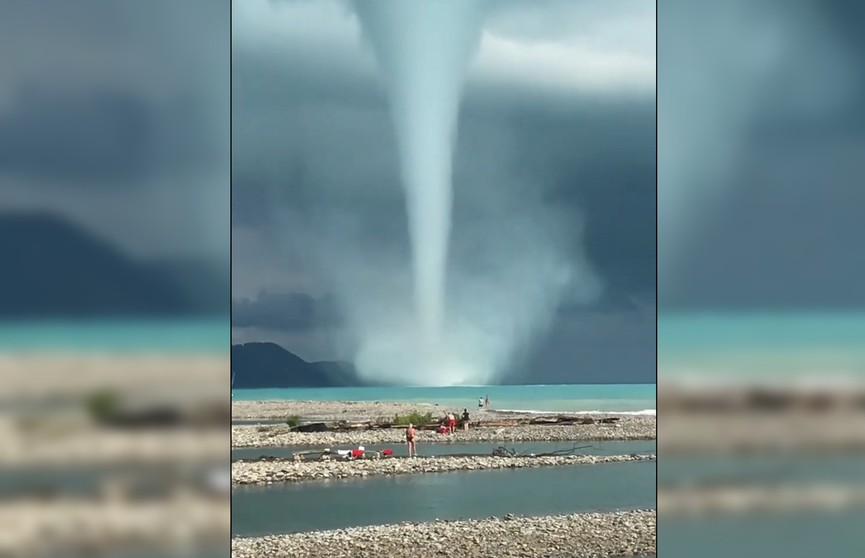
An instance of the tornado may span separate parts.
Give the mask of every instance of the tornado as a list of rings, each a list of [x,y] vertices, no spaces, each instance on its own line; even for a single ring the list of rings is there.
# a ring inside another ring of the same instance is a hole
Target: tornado
[[[445,317],[447,267],[452,205],[452,166],[464,74],[478,45],[486,2],[479,0],[355,0],[356,11],[360,19],[363,36],[372,48],[386,89],[398,148],[401,180],[405,195],[412,255],[415,308],[421,344],[431,349],[438,346]]]

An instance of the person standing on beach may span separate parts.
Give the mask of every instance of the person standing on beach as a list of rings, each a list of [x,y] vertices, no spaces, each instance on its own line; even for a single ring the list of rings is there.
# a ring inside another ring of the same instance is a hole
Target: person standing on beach
[[[484,405],[484,399],[479,397],[478,402],[478,407],[479,409],[483,409]]]
[[[464,431],[468,431],[469,428],[470,416],[466,408],[465,407],[462,415],[462,419]]]
[[[485,398],[484,404],[484,408],[488,410],[489,406],[489,397],[488,394]]]
[[[456,424],[456,420],[455,415],[450,411],[447,415],[447,421],[448,431],[451,435],[455,433]]]
[[[406,435],[406,442],[408,446],[408,456],[412,457],[416,456],[416,444],[415,440],[416,436],[416,432],[414,426],[410,423],[407,428],[405,433]]]

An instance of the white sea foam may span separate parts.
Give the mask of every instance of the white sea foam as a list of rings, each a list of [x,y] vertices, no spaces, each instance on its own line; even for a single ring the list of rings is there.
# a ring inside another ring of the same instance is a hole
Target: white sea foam
[[[621,415],[646,416],[656,416],[656,409],[646,409],[638,411],[621,411],[613,410],[603,411],[599,410],[583,411],[563,411],[541,410],[502,409],[495,409],[494,413],[511,414],[548,414],[579,415],[596,415],[601,414],[606,415],[610,414]]]

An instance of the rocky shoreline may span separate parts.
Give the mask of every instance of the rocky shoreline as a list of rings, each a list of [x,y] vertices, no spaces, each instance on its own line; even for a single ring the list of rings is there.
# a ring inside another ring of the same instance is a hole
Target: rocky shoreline
[[[342,530],[232,539],[232,557],[237,558],[254,558],[275,557],[308,558],[333,555],[345,558],[380,556],[391,558],[444,557],[459,556],[463,558],[562,558],[575,556],[597,558],[653,555],[656,551],[656,513],[653,509],[610,513],[593,513],[525,518],[511,516],[480,520],[446,521],[353,528]]]
[[[24,468],[37,466],[44,467],[147,465],[164,465],[195,462],[210,462],[224,458],[229,438],[224,428],[211,427],[203,428],[180,427],[172,429],[131,431],[89,427],[79,427],[71,421],[67,424],[58,420],[49,428],[42,430],[27,430],[19,428],[13,421],[0,419],[0,467]]]
[[[341,460],[310,461],[274,460],[239,461],[232,464],[232,485],[267,485],[278,483],[386,475],[418,474],[457,471],[469,471],[514,468],[586,465],[607,463],[656,460],[654,455],[635,455],[601,456],[583,455],[548,456],[532,457],[452,456],[405,458],[368,459],[347,461]]]
[[[862,484],[822,483],[821,484],[768,486],[760,485],[730,485],[658,489],[657,501],[658,510],[664,517],[687,518],[699,518],[753,514],[793,514],[803,511],[813,511],[837,513],[865,507],[865,488]]]
[[[84,498],[71,496],[56,498],[7,499],[0,503],[0,523],[3,527],[0,543],[0,556],[96,556],[121,555],[132,548],[148,551],[141,556],[187,552],[191,545],[218,545],[223,547],[230,532],[231,516],[230,502],[226,497],[204,498],[193,495],[181,495],[175,497],[141,501]]]
[[[443,436],[433,431],[418,431],[417,445],[435,443],[480,442],[602,441],[619,440],[656,440],[656,422],[654,416],[636,416],[624,415],[616,424],[527,425],[504,427],[484,427],[482,423],[468,431],[458,431],[455,435]],[[290,427],[281,425],[233,425],[232,430],[232,447],[281,447],[299,445],[337,446],[341,445],[404,444],[404,432],[403,428],[326,432],[292,432]]]

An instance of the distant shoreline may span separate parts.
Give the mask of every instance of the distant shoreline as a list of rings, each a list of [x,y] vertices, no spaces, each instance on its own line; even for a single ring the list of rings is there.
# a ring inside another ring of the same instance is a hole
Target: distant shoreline
[[[474,387],[457,386],[445,387],[389,387],[275,388],[244,390],[235,389],[232,396],[233,418],[272,418],[271,413],[259,414],[252,409],[275,409],[286,405],[306,407],[338,403],[353,411],[364,405],[380,408],[393,407],[386,413],[411,412],[413,406],[420,412],[444,413],[448,410],[462,414],[464,408],[473,416],[478,413],[537,415],[544,414],[586,414],[653,415],[656,407],[657,395],[655,384],[568,384],[559,386],[547,385],[503,385]],[[478,400],[485,400],[489,397],[489,406],[478,407]],[[307,413],[297,411],[302,416]]]
[[[472,421],[502,418],[536,417],[543,416],[610,416],[633,417],[656,417],[656,411],[653,407],[636,410],[600,410],[596,409],[576,410],[552,410],[536,409],[532,410],[481,408],[476,406],[452,405],[419,401],[388,401],[328,400],[258,400],[252,401],[232,400],[232,420],[256,420],[285,419],[290,416],[299,416],[302,420],[315,421],[326,421],[347,420],[354,421],[391,419],[396,415],[405,415],[415,412],[423,414],[429,413],[438,418],[449,411],[459,414],[466,408]]]

